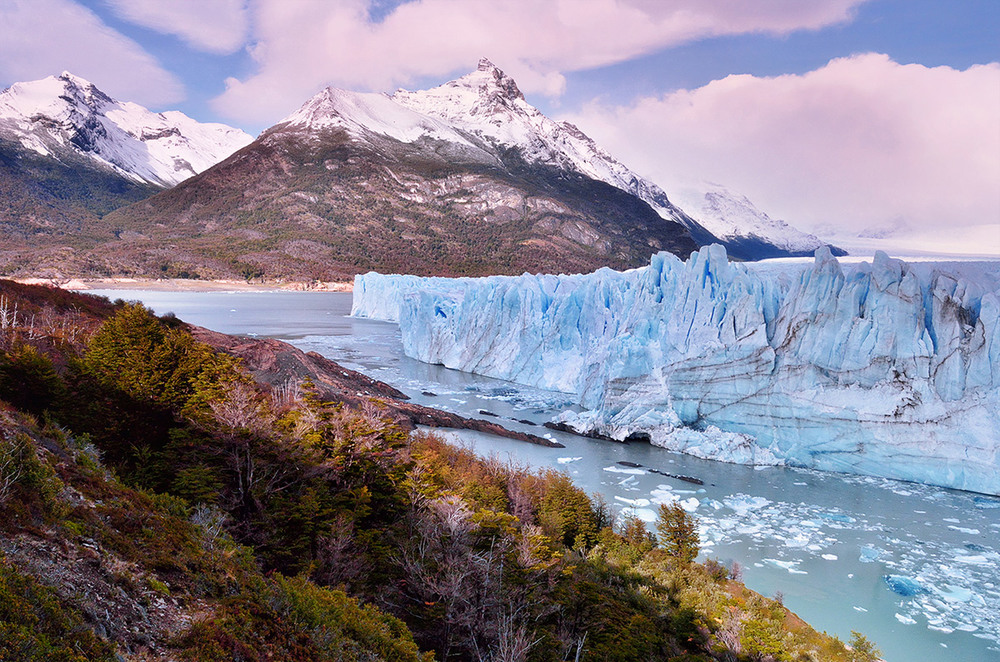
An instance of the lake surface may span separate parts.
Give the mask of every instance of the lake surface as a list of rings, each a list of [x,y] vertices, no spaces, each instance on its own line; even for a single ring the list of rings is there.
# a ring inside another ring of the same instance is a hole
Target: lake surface
[[[877,642],[888,662],[927,660],[965,662],[1000,661],[1000,498],[895,481],[776,467],[760,469],[696,459],[640,443],[624,445],[577,437],[518,422],[542,423],[573,404],[571,396],[420,363],[403,355],[397,325],[350,318],[351,294],[286,292],[195,293],[95,290],[113,299],[141,300],[158,313],[173,312],[183,320],[227,333],[275,337],[316,352],[395,386],[422,404],[481,418],[494,414],[508,427],[555,438],[567,447],[552,449],[468,431],[446,433],[484,455],[493,454],[520,464],[564,469],[579,486],[650,522],[658,503],[676,499],[699,519],[704,555],[743,566],[743,581],[751,588],[770,597],[780,592],[786,605],[817,628],[848,639],[853,628]],[[702,486],[657,474],[648,469],[701,478]],[[642,464],[642,469],[621,466],[621,461]]]

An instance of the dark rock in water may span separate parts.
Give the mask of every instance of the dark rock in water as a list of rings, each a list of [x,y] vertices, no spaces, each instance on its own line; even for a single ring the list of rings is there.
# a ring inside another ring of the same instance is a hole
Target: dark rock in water
[[[633,468],[641,468],[642,466],[641,464],[629,461],[618,461],[617,464],[623,466]]]
[[[547,428],[569,433],[580,436],[608,441],[612,441],[618,443],[622,443],[622,441],[613,438],[596,432],[591,432],[583,433],[564,423],[548,421],[542,425]]]
[[[438,394],[429,391],[422,391],[421,394],[425,396],[434,397],[438,396],[436,395]]]
[[[499,418],[499,415],[495,413],[488,410],[480,409],[479,408],[478,412],[480,415],[484,415]]]
[[[929,592],[926,588],[916,580],[909,577],[898,575],[884,575],[883,579],[889,588],[895,593],[902,596],[908,597]]]
[[[534,422],[526,419],[517,419],[517,423],[518,422],[522,424],[533,426],[537,426],[537,423]]]
[[[653,473],[667,477],[697,485],[704,485],[704,481],[696,477],[670,473],[655,469],[648,469]]]

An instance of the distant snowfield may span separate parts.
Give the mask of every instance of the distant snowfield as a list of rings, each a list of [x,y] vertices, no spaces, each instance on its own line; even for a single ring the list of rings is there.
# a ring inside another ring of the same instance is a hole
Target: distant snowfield
[[[642,433],[655,444],[696,456],[748,464],[780,464],[894,478],[1000,495],[1000,261],[942,261],[907,263],[878,253],[871,262],[850,258],[844,266],[822,248],[814,260],[775,260],[762,263],[730,263],[720,246],[702,248],[685,263],[664,253],[654,256],[650,266],[622,273],[606,269],[587,275],[436,279],[370,274],[356,277],[353,315],[400,322],[405,353],[421,361],[574,394],[586,412],[565,412],[559,420],[582,432],[596,432],[619,439]]]
[[[865,256],[869,258],[881,250],[895,257],[909,261],[948,260],[1000,260],[1000,223],[958,227],[944,227],[936,231],[925,230],[909,233],[903,230],[886,237],[863,237],[832,234],[822,235],[823,239],[846,250],[852,256]]]

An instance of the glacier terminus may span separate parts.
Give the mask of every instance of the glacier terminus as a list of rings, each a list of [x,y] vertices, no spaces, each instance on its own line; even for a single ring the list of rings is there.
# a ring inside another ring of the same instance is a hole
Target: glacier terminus
[[[813,263],[731,263],[721,245],[700,248],[686,262],[664,252],[652,256],[649,266],[624,272],[603,269],[591,274],[446,279],[372,273],[356,276],[352,315],[399,322],[405,353],[421,361],[573,394],[583,411],[565,411],[556,420],[581,433],[603,435],[618,440],[646,438],[655,445],[711,459],[750,464],[779,464],[905,480],[997,495],[1000,485],[1000,263],[907,263],[878,252],[870,263],[842,264],[825,248],[817,249]]]

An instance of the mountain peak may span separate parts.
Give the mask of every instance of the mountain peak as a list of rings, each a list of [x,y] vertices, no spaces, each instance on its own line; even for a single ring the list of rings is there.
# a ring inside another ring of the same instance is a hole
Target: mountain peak
[[[85,79],[75,75],[68,71],[63,71],[56,79],[62,83],[67,94],[72,96],[75,100],[83,103],[92,108],[96,108],[99,103],[115,103],[115,100],[101,90],[91,82]]]
[[[477,88],[481,96],[495,99],[499,97],[509,100],[525,99],[514,80],[488,59],[484,57],[479,60],[477,70],[449,84],[464,84],[470,87]]]

